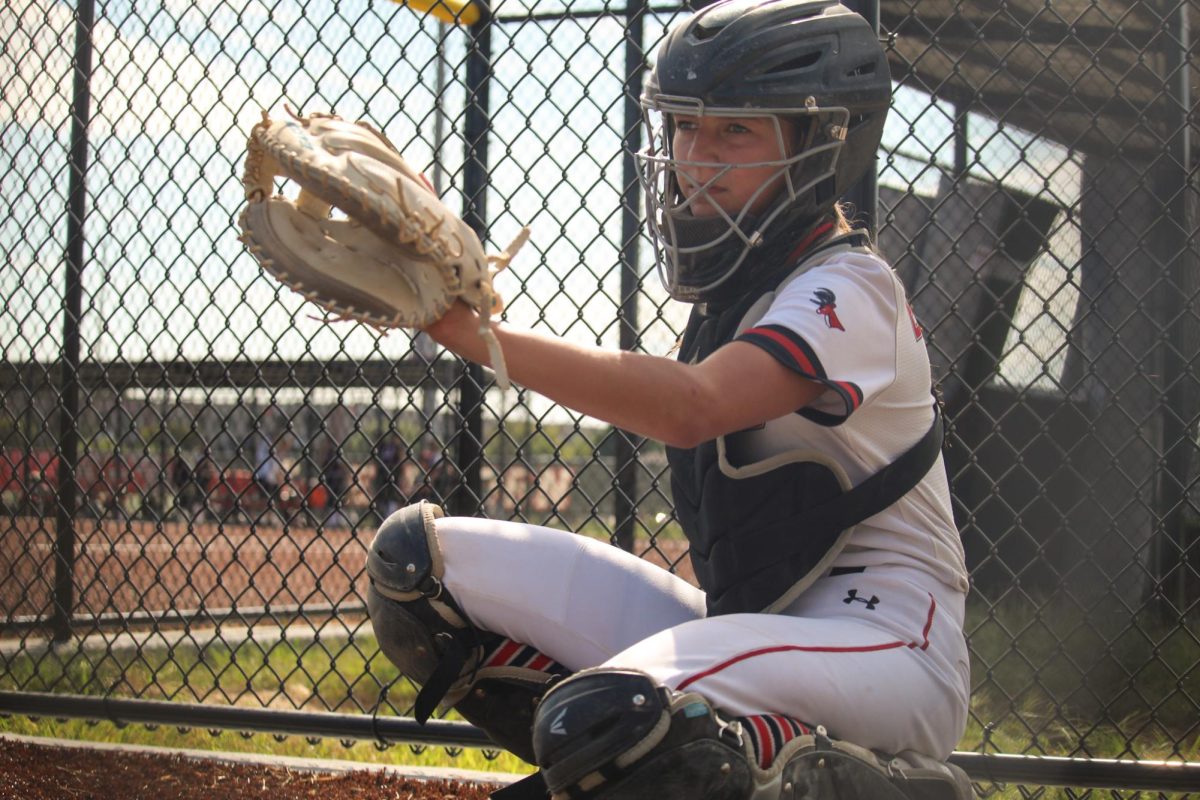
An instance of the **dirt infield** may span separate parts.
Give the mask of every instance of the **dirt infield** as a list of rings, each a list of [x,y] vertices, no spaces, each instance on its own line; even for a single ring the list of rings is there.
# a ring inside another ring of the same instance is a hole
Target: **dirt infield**
[[[269,525],[78,519],[76,530],[77,551],[74,572],[75,614],[89,616],[108,613],[155,612],[178,610],[361,604],[366,552],[373,529],[285,527]],[[1,517],[0,522],[0,574],[11,576],[0,582],[0,617],[51,616],[55,573],[53,520],[24,517]],[[662,567],[676,564],[677,573],[695,583],[684,541],[665,541],[637,547],[638,554]]]
[[[305,799],[338,800],[394,798],[398,800],[484,800],[496,786],[453,781],[415,780],[380,771],[319,772],[164,755],[158,756],[74,747],[63,748],[10,741],[0,738],[0,800],[77,800],[81,798],[118,798],[122,800],[214,800],[218,798],[237,798],[241,800],[288,800]]]
[[[284,528],[236,524],[97,520],[79,519],[76,526],[77,550],[74,572],[75,613],[89,616],[103,613],[316,604],[362,603],[354,588],[365,567],[367,533],[356,534],[347,529]],[[4,518],[0,523],[0,570],[12,576],[0,586],[0,606],[10,616],[50,614],[55,571],[52,522],[29,518]]]

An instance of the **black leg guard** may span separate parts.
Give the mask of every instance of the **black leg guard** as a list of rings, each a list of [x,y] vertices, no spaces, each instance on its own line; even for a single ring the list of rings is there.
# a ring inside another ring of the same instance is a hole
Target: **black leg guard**
[[[640,672],[600,669],[585,671],[565,680],[546,693],[535,715],[533,734],[534,751],[548,789],[555,798],[621,800],[747,800],[753,788],[752,768],[738,726],[725,723],[700,695],[671,692]]]
[[[503,638],[472,627],[441,583],[444,569],[434,521],[444,514],[438,506],[423,502],[398,510],[382,523],[370,547],[367,563],[370,584],[367,591],[368,612],[382,653],[406,676],[422,687],[413,713],[423,724],[439,704],[453,706],[465,719],[485,730],[497,744],[532,763],[531,727],[534,707],[550,683],[560,677],[540,670],[517,667],[489,667],[481,664],[485,654]]]
[[[820,727],[815,735],[800,737],[789,742],[775,762],[779,766],[760,774],[766,778],[778,770],[778,778],[768,782],[779,786],[778,794],[772,795],[780,800],[974,800],[975,794],[967,776],[957,767],[930,759],[921,759],[919,763],[876,753],[849,743],[830,739]]]
[[[970,782],[959,768],[926,758],[917,763],[880,755],[849,743],[831,739],[824,730],[790,739],[767,769],[758,768],[752,747],[736,720],[727,720],[700,695],[675,692],[656,685],[648,675],[632,671],[600,668],[581,672],[551,688],[540,703],[533,722],[533,747],[543,783],[554,800],[975,800]],[[511,797],[528,798],[538,788],[528,782],[524,792]]]

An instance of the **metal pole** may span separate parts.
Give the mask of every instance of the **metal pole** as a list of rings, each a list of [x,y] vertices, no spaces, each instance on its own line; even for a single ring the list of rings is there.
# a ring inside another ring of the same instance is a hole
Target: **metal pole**
[[[878,171],[877,167],[869,171],[841,200],[853,206],[853,219],[862,222],[873,239],[876,235],[878,223]],[[846,0],[845,5],[865,18],[878,36],[880,23],[879,0]]]
[[[625,20],[625,59],[623,164],[622,226],[619,345],[622,350],[634,350],[640,341],[638,306],[640,280],[638,269],[641,231],[640,190],[635,154],[642,144],[641,110],[639,100],[646,66],[643,48],[643,31],[647,5],[645,0],[630,0],[626,7]],[[631,553],[634,544],[636,499],[638,495],[636,460],[642,439],[624,431],[615,430],[616,490],[614,497],[614,544]]]
[[[484,8],[479,21],[469,28],[470,40],[466,66],[466,109],[464,129],[465,142],[463,219],[476,231],[482,241],[486,238],[486,194],[489,181],[488,138],[491,124],[489,97],[491,70],[491,42],[492,18],[489,10]],[[484,376],[482,368],[476,364],[469,364],[460,383],[459,407],[464,427],[459,434],[456,456],[461,482],[448,500],[449,510],[452,514],[465,515],[476,514],[482,504],[482,487],[483,429],[482,420]]]
[[[1197,285],[1193,234],[1194,204],[1190,202],[1193,189],[1193,165],[1190,111],[1191,101],[1189,50],[1190,40],[1189,3],[1176,1],[1174,10],[1168,9],[1172,35],[1163,37],[1168,44],[1166,86],[1169,105],[1166,116],[1171,136],[1159,190],[1164,203],[1162,242],[1167,269],[1163,300],[1164,320],[1167,326],[1160,341],[1164,392],[1161,412],[1163,459],[1158,481],[1160,513],[1163,526],[1157,548],[1157,574],[1166,607],[1161,606],[1171,620],[1183,618],[1200,595],[1200,590],[1189,568],[1190,531],[1184,511],[1188,503],[1188,482],[1194,471],[1196,386],[1191,364],[1197,349],[1195,296]]]
[[[439,745],[495,747],[485,732],[469,724],[433,719],[422,725],[412,718],[379,715],[281,710],[104,697],[6,692],[0,692],[0,712],[9,714],[48,715],[112,721],[116,724],[188,725],[202,728],[265,732],[283,732],[316,737],[355,738],[387,743],[409,742]]]
[[[439,23],[439,32],[436,50],[432,181],[436,194],[440,197],[444,187],[445,178],[442,157],[445,141],[445,127],[446,117],[444,103],[447,67],[445,49],[449,26],[445,23]],[[439,394],[442,387],[433,377],[432,370],[427,367],[421,383],[421,407],[426,431],[425,442],[418,442],[418,453],[423,452],[427,443],[437,448],[445,439],[450,422],[444,414],[437,414]],[[422,331],[414,336],[413,345],[415,350],[427,365],[431,365],[437,353],[436,345],[430,337]],[[442,425],[436,425],[440,418]]]
[[[90,82],[92,71],[92,47],[91,34],[94,23],[94,0],[80,0],[76,13],[76,41],[73,68],[73,83],[67,221],[67,238],[64,277],[63,341],[59,375],[60,390],[55,559],[55,593],[52,628],[54,641],[66,641],[71,635],[71,616],[74,606],[73,570],[75,559],[75,515],[77,503],[76,477],[78,462],[79,435],[77,425],[80,401],[77,375],[81,350],[79,326],[82,302],[82,275],[84,267],[84,223],[86,212],[86,180],[88,153],[87,131],[90,120]]]
[[[969,166],[969,141],[968,118],[968,107],[964,105],[954,105],[955,116],[953,129],[954,143],[954,176],[956,181],[963,181],[967,178]]]
[[[432,181],[436,193],[440,196],[443,190],[444,170],[441,157],[445,141],[445,118],[444,97],[447,67],[445,51],[448,27],[447,23],[438,23],[439,34],[436,49],[436,65],[435,78],[433,152]]]

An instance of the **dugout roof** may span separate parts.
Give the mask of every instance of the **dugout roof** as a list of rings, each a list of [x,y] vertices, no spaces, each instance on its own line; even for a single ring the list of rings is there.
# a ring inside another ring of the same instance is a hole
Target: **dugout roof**
[[[1161,152],[1166,141],[1178,145],[1183,118],[1179,98],[1194,112],[1198,89],[1181,95],[1180,64],[1185,62],[1191,87],[1198,86],[1197,47],[1180,34],[1180,16],[1190,15],[1192,25],[1200,24],[1200,0],[1159,0],[1005,0],[999,3],[970,0],[880,0],[880,31],[893,39],[889,54],[893,77],[904,85],[920,88],[939,98],[1035,132],[1094,156],[1150,156]]]

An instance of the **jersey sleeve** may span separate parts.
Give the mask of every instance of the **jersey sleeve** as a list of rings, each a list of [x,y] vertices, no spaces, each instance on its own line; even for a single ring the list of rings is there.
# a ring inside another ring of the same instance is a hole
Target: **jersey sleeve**
[[[736,339],[760,347],[789,369],[826,387],[826,391],[798,413],[821,425],[837,426],[895,381],[897,358],[897,314],[907,310],[897,308],[897,295],[890,268],[873,258],[863,258],[859,264],[842,262],[821,265],[799,276],[782,288],[762,318],[743,331]]]

